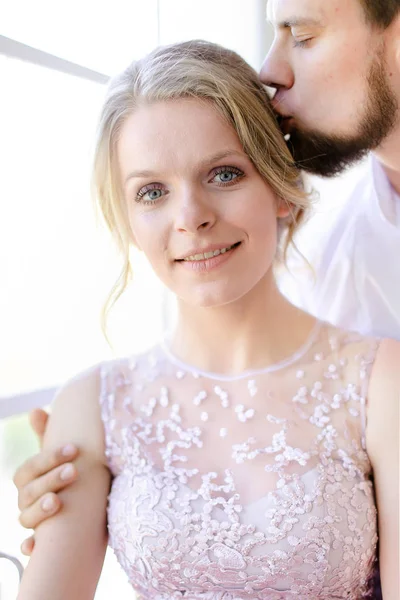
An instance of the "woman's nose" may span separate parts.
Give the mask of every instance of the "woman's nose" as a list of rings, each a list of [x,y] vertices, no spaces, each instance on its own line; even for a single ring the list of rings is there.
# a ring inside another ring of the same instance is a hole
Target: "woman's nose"
[[[176,231],[192,233],[211,228],[214,224],[217,218],[215,209],[204,191],[200,190],[186,190],[182,195],[180,202],[177,203],[176,208],[177,212],[175,220]]]

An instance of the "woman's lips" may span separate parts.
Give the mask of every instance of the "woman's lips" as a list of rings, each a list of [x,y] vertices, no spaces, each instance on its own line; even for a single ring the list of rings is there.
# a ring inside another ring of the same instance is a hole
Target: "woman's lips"
[[[204,272],[208,272],[216,268],[230,260],[231,257],[237,250],[240,247],[241,243],[237,243],[229,250],[222,254],[217,255],[210,258],[198,260],[183,260],[175,261],[181,266],[190,271],[194,271],[200,273]]]

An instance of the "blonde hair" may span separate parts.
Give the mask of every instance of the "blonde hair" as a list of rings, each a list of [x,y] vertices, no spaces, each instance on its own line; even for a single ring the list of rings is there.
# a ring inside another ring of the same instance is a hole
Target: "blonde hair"
[[[196,98],[210,102],[235,130],[244,150],[260,174],[290,210],[290,216],[280,224],[281,259],[285,259],[287,250],[299,225],[303,220],[310,201],[303,187],[301,176],[286,145],[272,109],[270,99],[256,72],[237,54],[216,44],[197,40],[158,48],[142,59],[134,62],[122,73],[111,81],[101,114],[94,162],[93,185],[98,206],[123,256],[122,270],[109,296],[103,312],[103,328],[109,310],[126,289],[132,274],[130,260],[131,239],[125,203],[119,180],[116,159],[116,150],[119,134],[126,119],[137,107],[152,103],[183,98]]]

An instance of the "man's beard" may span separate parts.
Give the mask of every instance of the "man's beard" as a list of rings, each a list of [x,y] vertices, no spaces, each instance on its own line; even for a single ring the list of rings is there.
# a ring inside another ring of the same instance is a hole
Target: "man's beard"
[[[297,166],[302,170],[325,177],[333,177],[362,159],[368,152],[377,148],[389,134],[396,125],[399,108],[398,101],[391,87],[386,74],[384,56],[382,51],[372,64],[368,77],[368,101],[358,129],[358,133],[351,137],[327,135],[311,130],[303,130],[294,128],[290,132],[290,140],[288,146],[294,157]]]

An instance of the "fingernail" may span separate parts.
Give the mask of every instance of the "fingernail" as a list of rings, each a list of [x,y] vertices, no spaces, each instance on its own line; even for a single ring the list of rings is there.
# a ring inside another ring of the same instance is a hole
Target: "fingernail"
[[[72,478],[74,474],[74,469],[72,465],[66,465],[61,471],[60,475],[60,479],[64,481]]]
[[[76,452],[76,448],[75,446],[71,444],[68,444],[62,448],[62,455],[65,456],[71,456],[75,454]]]
[[[32,544],[29,542],[25,540],[21,545],[21,553],[27,556],[31,553],[32,549]]]
[[[41,506],[44,511],[48,512],[52,511],[55,507],[55,503],[53,497],[49,496],[51,497],[47,497],[42,501]]]

